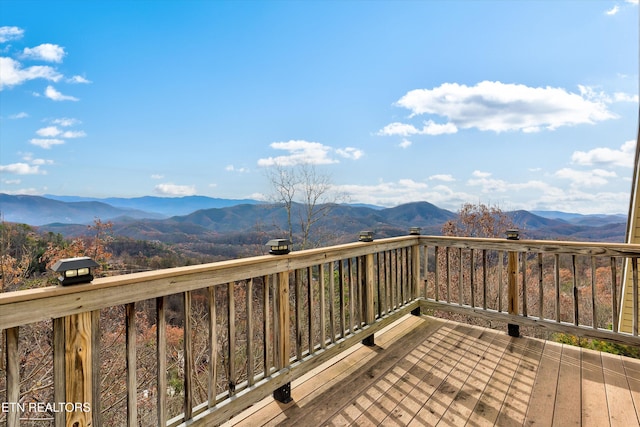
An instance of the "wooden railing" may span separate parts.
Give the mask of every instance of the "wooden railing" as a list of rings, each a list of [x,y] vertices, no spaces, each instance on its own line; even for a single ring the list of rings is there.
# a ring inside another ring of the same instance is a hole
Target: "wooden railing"
[[[52,418],[58,426],[139,425],[212,425],[222,422],[268,394],[283,402],[289,398],[291,381],[357,343],[374,344],[374,333],[409,312],[441,310],[545,330],[639,345],[636,314],[633,334],[618,333],[616,324],[622,264],[627,257],[634,266],[634,287],[637,294],[637,259],[640,255],[639,245],[408,236],[295,252],[285,255],[270,255],[150,272],[96,279],[90,284],[54,287],[0,294],[0,328],[4,333],[5,376],[0,381],[0,421],[12,427],[20,425],[21,419]]]
[[[638,302],[635,298],[632,334],[618,332],[618,322],[621,284],[626,260],[632,267],[632,283],[634,295],[638,295],[638,270],[637,261],[640,256],[640,245],[600,243],[493,239],[477,239],[450,237],[424,237],[420,239],[425,286],[421,293],[423,309],[441,310],[479,317],[492,321],[501,321],[512,325],[531,326],[540,332],[565,333],[587,338],[606,340],[623,344],[640,345],[638,334]]]

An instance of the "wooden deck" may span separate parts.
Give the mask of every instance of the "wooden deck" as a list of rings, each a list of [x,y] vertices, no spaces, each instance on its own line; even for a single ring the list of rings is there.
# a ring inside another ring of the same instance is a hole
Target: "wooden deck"
[[[308,427],[324,425],[445,426],[529,425],[554,426],[578,425],[627,427],[640,425],[640,361],[537,339],[513,338],[502,332],[429,317],[407,316],[376,336],[374,347],[356,346],[292,383],[293,403],[281,404],[268,397],[230,420],[225,426],[285,425]]]

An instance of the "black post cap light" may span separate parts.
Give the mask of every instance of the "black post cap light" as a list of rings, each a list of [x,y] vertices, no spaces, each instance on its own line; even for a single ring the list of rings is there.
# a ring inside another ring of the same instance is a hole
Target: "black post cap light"
[[[58,260],[52,267],[52,271],[61,273],[58,279],[62,285],[68,285],[91,282],[94,278],[92,274],[91,269],[99,266],[100,265],[89,257],[78,257],[74,258],[69,258]]]
[[[410,227],[409,232],[410,235],[420,235],[421,233],[421,228],[419,227]]]
[[[373,240],[373,232],[371,231],[360,231],[358,240],[361,242],[372,242]]]
[[[506,231],[506,236],[507,240],[519,240],[519,230],[517,229],[509,229],[507,230]]]
[[[287,239],[273,239],[268,241],[266,245],[269,246],[269,253],[275,255],[281,255],[288,254],[291,250],[291,242]]]

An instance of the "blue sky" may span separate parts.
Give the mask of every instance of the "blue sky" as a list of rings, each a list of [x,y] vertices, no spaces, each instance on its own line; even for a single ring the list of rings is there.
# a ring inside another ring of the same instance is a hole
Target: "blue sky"
[[[90,1],[0,1],[0,192],[15,194],[45,194],[114,197],[205,195],[226,198],[266,198],[271,191],[265,172],[274,164],[313,163],[319,173],[330,176],[334,193],[347,195],[350,201],[392,206],[421,199],[455,211],[465,202],[493,204],[505,209],[556,210],[585,213],[627,213],[638,124],[638,1]]]

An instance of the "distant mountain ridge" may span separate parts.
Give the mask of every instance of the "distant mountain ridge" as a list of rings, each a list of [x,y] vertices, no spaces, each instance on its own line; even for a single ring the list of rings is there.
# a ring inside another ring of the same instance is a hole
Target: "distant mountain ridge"
[[[239,200],[219,199],[197,196],[174,198],[146,197],[130,199],[113,198],[107,199],[87,199],[63,196],[50,197],[0,194],[0,211],[5,221],[24,223],[67,235],[81,234],[97,218],[114,222],[114,233],[136,239],[175,242],[204,239],[218,239],[220,235],[231,233],[261,232],[273,234],[286,228],[286,212],[282,207],[253,200]],[[362,205],[333,205],[328,216],[318,222],[317,227],[338,234],[354,234],[361,230],[370,229],[380,237],[405,234],[411,226],[422,227],[423,234],[440,234],[443,223],[456,217],[455,213],[426,202],[413,202],[390,208]],[[523,231],[523,237],[537,239],[624,241],[626,217],[622,215],[584,215],[550,211],[519,211],[506,212]],[[302,206],[294,205],[293,217],[298,218]]]

